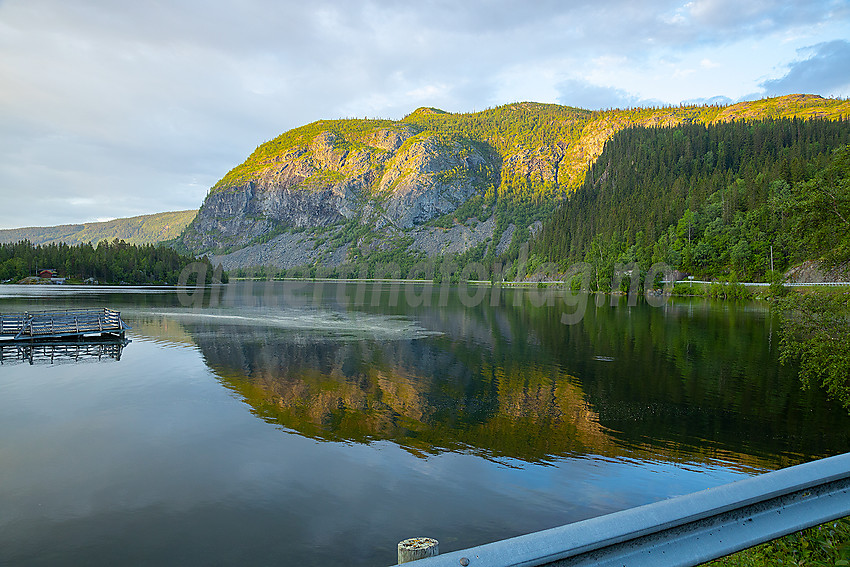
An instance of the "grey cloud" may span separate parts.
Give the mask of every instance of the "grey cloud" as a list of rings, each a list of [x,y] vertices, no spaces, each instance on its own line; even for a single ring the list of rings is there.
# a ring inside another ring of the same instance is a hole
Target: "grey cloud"
[[[89,221],[98,218],[198,207],[207,188],[260,144],[284,131],[319,119],[366,115],[398,119],[422,104],[454,111],[470,111],[511,101],[496,98],[529,91],[503,85],[516,69],[532,68],[563,75],[597,57],[648,61],[661,50],[686,51],[694,45],[718,44],[788,26],[824,22],[840,13],[841,2],[780,3],[776,2],[731,3],[727,0],[694,0],[683,9],[684,1],[564,0],[493,0],[349,1],[191,0],[116,3],[110,0],[0,0],[0,223],[0,227]],[[556,86],[558,103],[589,108],[654,104],[618,87],[598,87],[572,78]]]
[[[778,79],[764,81],[761,85],[769,96],[799,93],[807,93],[830,94],[840,92],[843,88],[845,93],[850,86],[850,42],[842,39],[829,42],[818,44],[800,51],[811,55],[807,58],[793,63],[786,75]]]
[[[695,24],[714,28],[741,29],[766,29],[793,23],[797,24],[822,21],[825,14],[840,8],[840,4],[830,0],[807,2],[787,2],[780,0],[753,0],[746,2],[735,0],[695,0],[687,4],[689,14]]]
[[[846,18],[849,12],[846,3],[840,0],[815,0],[807,2],[787,2],[783,0],[755,0],[744,2],[737,0],[692,0],[668,12],[658,11],[660,22],[652,27],[663,41],[694,44],[717,45],[739,40],[743,37],[755,38],[783,29],[813,25]]]

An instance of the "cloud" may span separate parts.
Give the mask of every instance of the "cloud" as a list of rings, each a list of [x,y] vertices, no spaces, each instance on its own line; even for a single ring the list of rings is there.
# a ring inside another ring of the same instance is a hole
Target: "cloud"
[[[817,0],[806,2],[788,2],[781,0],[754,0],[743,2],[736,0],[691,0],[666,15],[666,22],[683,31],[694,34],[692,41],[714,43],[720,43],[734,39],[741,39],[743,33],[752,36],[767,34],[776,31],[821,23],[831,18],[842,19],[847,17],[847,7],[844,2],[833,0]]]
[[[716,61],[728,77],[730,63],[712,50],[751,47],[740,43],[799,36],[781,60],[774,53],[738,92],[752,92],[768,70],[788,61],[797,46],[817,44],[781,78],[764,84],[776,89],[794,82],[806,91],[844,88],[817,66],[827,63],[839,77],[847,42],[826,41],[847,35],[848,9],[845,1],[825,0],[806,2],[707,0],[575,0],[485,0],[453,1],[341,0],[236,0],[115,3],[107,0],[0,0],[0,227],[78,222],[200,206],[207,188],[261,144],[284,131],[319,119],[358,116],[400,118],[420,106],[435,106],[450,111],[469,111],[523,99],[597,108],[669,103],[701,94],[694,77],[711,72]],[[699,70],[675,81],[673,69]],[[712,94],[731,95],[711,78]]]
[[[567,79],[557,85],[559,94],[556,102],[564,105],[594,110],[613,108],[627,108],[635,106],[653,106],[663,104],[659,101],[643,99],[622,89],[614,87],[597,85],[577,79]]]
[[[682,101],[682,104],[689,105],[707,106],[714,105],[725,106],[733,103],[734,102],[730,97],[719,95],[718,96],[690,99]]]
[[[825,95],[837,94],[846,96],[850,90],[850,42],[842,39],[818,44],[797,51],[798,53],[810,55],[806,58],[792,63],[787,74],[778,79],[764,81],[761,85],[767,95],[772,96],[799,93],[815,93]]]

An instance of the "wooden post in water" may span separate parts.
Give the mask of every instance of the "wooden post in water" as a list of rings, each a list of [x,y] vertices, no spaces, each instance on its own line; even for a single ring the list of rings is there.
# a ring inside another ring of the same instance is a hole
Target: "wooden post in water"
[[[437,540],[430,538],[419,537],[421,538],[411,538],[401,541],[398,545],[398,564],[414,561],[420,559],[439,555],[439,548]]]

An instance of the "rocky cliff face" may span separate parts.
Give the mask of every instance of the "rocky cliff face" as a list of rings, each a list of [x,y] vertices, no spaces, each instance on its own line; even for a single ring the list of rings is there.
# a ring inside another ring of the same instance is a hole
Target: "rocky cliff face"
[[[493,181],[499,166],[496,156],[480,145],[459,137],[447,138],[428,133],[417,133],[409,125],[395,129],[381,128],[356,136],[348,136],[329,130],[318,132],[308,143],[294,146],[262,163],[249,179],[236,183],[222,183],[211,191],[194,221],[182,238],[184,246],[196,252],[224,249],[233,250],[250,245],[282,228],[314,228],[338,224],[354,218],[380,229],[387,227],[408,229],[454,210],[474,194],[482,192]]]

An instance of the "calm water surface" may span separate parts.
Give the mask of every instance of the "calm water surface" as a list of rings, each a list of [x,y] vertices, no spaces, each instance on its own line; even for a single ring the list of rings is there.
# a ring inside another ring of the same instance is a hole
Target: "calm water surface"
[[[578,324],[561,324],[561,312],[574,310],[557,291],[543,297],[538,290],[440,289],[372,284],[234,284],[202,294],[150,289],[0,287],[0,312],[91,306],[115,307],[132,328],[123,350],[38,351],[25,361],[17,350],[3,347],[0,369],[0,565],[391,565],[397,542],[409,536],[434,536],[449,551],[567,523],[711,487],[762,472],[850,450],[850,417],[818,391],[802,391],[793,370],[778,365],[776,324],[764,304],[671,300],[662,307],[611,305],[591,297]]]

